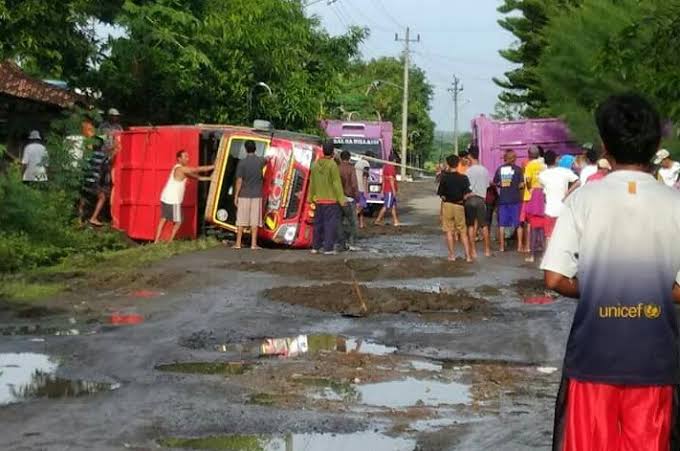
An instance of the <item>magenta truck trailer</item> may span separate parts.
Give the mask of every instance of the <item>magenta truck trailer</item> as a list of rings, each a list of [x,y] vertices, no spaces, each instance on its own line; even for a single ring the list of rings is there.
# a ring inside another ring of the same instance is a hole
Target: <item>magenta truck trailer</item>
[[[488,169],[492,175],[503,162],[503,156],[506,150],[513,150],[517,153],[519,166],[523,166],[527,159],[528,150],[532,146],[539,145],[545,150],[551,150],[560,155],[568,154],[576,155],[581,153],[581,148],[571,137],[568,127],[562,120],[554,118],[516,120],[512,121],[496,121],[482,115],[472,120],[472,141],[480,150],[480,163]]]
[[[384,160],[388,160],[392,152],[393,127],[391,122],[353,122],[337,120],[325,120],[320,123],[329,138],[333,139],[336,148],[349,151],[356,155],[363,155]],[[382,192],[382,164],[370,161],[369,177],[366,196],[367,202],[372,209],[383,206],[384,200]]]

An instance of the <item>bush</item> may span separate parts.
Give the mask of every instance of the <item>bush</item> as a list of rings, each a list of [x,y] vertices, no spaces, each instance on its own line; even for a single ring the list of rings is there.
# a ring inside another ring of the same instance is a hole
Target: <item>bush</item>
[[[75,224],[75,208],[78,197],[82,170],[82,162],[74,162],[64,144],[63,136],[74,133],[72,125],[78,120],[70,119],[57,122],[47,143],[49,158],[49,181],[41,188],[36,188],[25,185],[22,181],[18,165],[11,166],[0,178],[0,264],[0,272],[15,272],[58,263],[65,257],[75,254],[89,254],[111,249],[123,249],[125,245],[117,233],[87,229],[78,229]]]

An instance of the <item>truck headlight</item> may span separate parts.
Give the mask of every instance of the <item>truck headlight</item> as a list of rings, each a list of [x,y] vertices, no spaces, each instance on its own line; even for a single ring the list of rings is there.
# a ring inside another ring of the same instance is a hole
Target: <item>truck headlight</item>
[[[297,225],[282,225],[277,231],[274,237],[274,241],[278,243],[282,243],[291,244],[295,239],[297,232]]]

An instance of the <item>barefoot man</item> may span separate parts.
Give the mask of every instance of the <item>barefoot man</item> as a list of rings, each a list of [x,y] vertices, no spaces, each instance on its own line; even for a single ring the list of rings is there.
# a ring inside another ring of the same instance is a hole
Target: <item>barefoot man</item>
[[[173,228],[169,242],[173,241],[182,223],[182,204],[184,197],[186,182],[189,177],[201,181],[209,181],[210,177],[203,177],[198,174],[202,173],[212,171],[214,166],[210,166],[188,167],[189,159],[189,154],[184,150],[180,150],[176,155],[176,163],[172,169],[161,195],[161,217],[158,226],[154,243],[158,243],[166,222],[173,222]]]

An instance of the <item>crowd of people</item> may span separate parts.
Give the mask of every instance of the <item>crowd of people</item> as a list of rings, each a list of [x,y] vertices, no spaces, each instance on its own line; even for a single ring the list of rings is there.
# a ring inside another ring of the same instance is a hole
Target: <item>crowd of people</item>
[[[77,168],[82,168],[80,199],[78,203],[78,215],[81,223],[99,227],[103,225],[100,217],[110,197],[112,182],[112,161],[119,149],[114,135],[123,129],[120,123],[120,112],[114,108],[107,110],[104,120],[96,127],[94,119],[100,115],[94,112],[86,114],[82,121],[80,133],[65,137],[64,146],[69,155],[72,165]],[[43,190],[49,180],[50,153],[43,137],[39,130],[32,130],[28,135],[27,142],[23,149],[21,159],[21,172],[24,185]]]
[[[335,159],[336,151],[333,142],[328,142],[323,145],[323,158],[312,164],[307,201],[315,205],[315,217],[312,250],[312,254],[334,255],[342,251],[358,251],[356,244],[358,228],[365,228],[364,213],[368,206],[366,201],[370,163],[361,157],[352,165],[351,161],[351,153],[345,150],[340,152],[339,161]],[[382,185],[384,201],[375,221],[374,225],[383,225],[386,214],[390,212],[394,226],[400,226],[397,209],[398,186],[394,164],[384,164],[383,169],[383,181]],[[394,162],[395,157],[389,159]]]
[[[565,200],[576,190],[590,183],[601,181],[612,169],[610,162],[592,144],[585,144],[581,155],[576,156],[568,154],[558,155],[553,150],[545,150],[540,145],[529,148],[526,159],[520,166],[516,151],[509,150],[504,153],[503,163],[492,176],[479,162],[479,149],[473,146],[457,155],[448,156],[445,166],[439,168],[437,193],[441,199],[440,222],[445,235],[450,260],[456,261],[456,242],[461,241],[466,261],[471,262],[477,258],[475,241],[483,241],[485,256],[491,256],[491,226],[495,216],[497,227],[496,238],[499,252],[506,252],[508,237],[516,236],[516,251],[526,255],[526,262],[534,262],[545,249],[551,237],[557,219],[561,214]],[[657,152],[653,161],[657,178],[660,182],[680,190],[680,163],[673,161],[669,151],[662,149]]]

